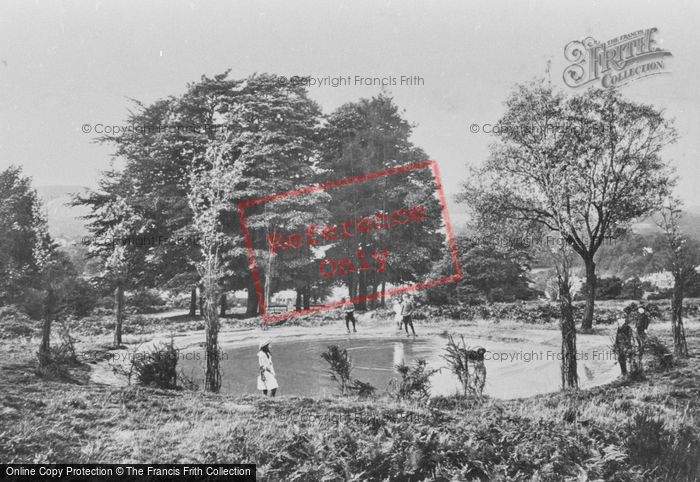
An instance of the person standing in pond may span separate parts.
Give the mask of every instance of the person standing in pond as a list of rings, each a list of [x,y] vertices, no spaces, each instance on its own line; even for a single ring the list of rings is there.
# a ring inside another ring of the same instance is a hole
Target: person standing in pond
[[[271,357],[270,346],[270,340],[267,339],[260,342],[258,354],[259,368],[259,374],[257,382],[257,387],[264,395],[268,395],[268,391],[270,392],[270,396],[275,397],[278,386],[276,376]]]
[[[404,300],[403,300],[401,313],[403,322],[407,337],[410,336],[408,330],[409,323],[414,337],[418,336],[416,335],[412,320],[412,315],[414,308],[414,302],[410,295],[404,295]]]
[[[355,307],[351,300],[346,301],[344,297],[341,302],[345,303],[344,306],[345,319],[347,331],[348,335],[350,332],[350,322],[352,322],[353,328],[353,332],[356,332],[356,321],[354,315]]]

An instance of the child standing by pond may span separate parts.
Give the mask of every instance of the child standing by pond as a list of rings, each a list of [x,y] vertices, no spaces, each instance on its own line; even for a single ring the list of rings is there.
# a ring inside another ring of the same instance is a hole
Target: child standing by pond
[[[276,391],[278,387],[275,372],[271,358],[270,345],[270,340],[268,339],[260,341],[258,355],[259,367],[259,374],[257,382],[257,388],[262,391],[264,395],[267,395],[269,390],[272,397],[276,396]]]

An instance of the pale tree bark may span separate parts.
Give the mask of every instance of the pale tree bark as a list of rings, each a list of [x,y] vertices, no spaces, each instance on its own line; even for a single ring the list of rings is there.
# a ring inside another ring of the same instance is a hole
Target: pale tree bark
[[[227,239],[222,230],[221,216],[224,211],[231,208],[232,188],[235,184],[233,166],[226,160],[228,149],[228,137],[219,145],[210,147],[205,154],[206,167],[193,163],[190,181],[189,203],[193,213],[194,224],[202,239],[200,246],[202,259],[197,265],[203,291],[200,295],[200,305],[204,297],[203,315],[205,322],[205,391],[218,392],[221,386],[220,355],[218,341],[219,328],[218,305],[221,293],[219,284],[225,273],[220,251],[225,246]]]
[[[273,276],[273,254],[271,249],[269,249],[268,254],[265,273],[264,296],[264,303],[266,307],[270,307],[271,289],[272,282]],[[277,231],[275,226],[272,233],[272,236],[276,235]]]
[[[216,282],[210,279],[207,281],[207,290],[208,296],[206,297],[204,314],[205,322],[206,363],[205,376],[205,390],[213,392],[219,392],[221,385],[221,376],[219,360],[220,356],[218,341],[218,337],[220,326],[218,316],[216,299],[218,300]]]
[[[220,315],[221,317],[225,317],[227,313],[228,304],[227,301],[227,297],[225,293],[220,295]]]
[[[567,389],[578,389],[577,359],[576,346],[576,328],[573,313],[570,285],[570,256],[565,247],[561,248],[561,257],[557,264],[557,274],[559,298],[561,317],[560,326],[562,337],[561,354],[562,352],[561,372],[562,388]]]
[[[585,257],[584,261],[586,273],[586,281],[587,291],[585,294],[585,307],[581,327],[582,331],[587,332],[592,330],[593,319],[595,306],[596,289],[597,279],[595,271],[596,266],[592,256],[590,257]]]
[[[672,314],[672,328],[674,344],[674,354],[685,357],[688,356],[688,350],[683,321],[684,280],[682,274],[674,276],[674,285],[671,302]]]
[[[51,327],[57,298],[53,289],[49,288],[47,292],[47,296],[45,302],[42,327],[42,338],[39,353],[39,366],[43,367],[49,364],[51,360],[50,349],[50,341]]]
[[[122,346],[122,333],[124,314],[124,289],[122,284],[118,283],[115,289],[114,295],[115,297],[115,329],[113,341],[114,348]]]
[[[697,253],[692,247],[688,246],[688,241],[681,232],[679,224],[682,213],[680,200],[670,195],[667,203],[660,211],[660,221],[658,218],[656,224],[663,229],[669,250],[668,267],[673,274],[674,284],[671,301],[671,308],[672,334],[674,342],[674,354],[684,357],[688,356],[688,350],[683,321],[683,306],[685,282],[689,274],[693,272],[698,262]]]
[[[189,316],[191,317],[195,317],[196,315],[197,303],[197,290],[196,286],[192,286],[191,291],[189,310]]]
[[[255,285],[254,280],[252,274],[249,274],[248,279],[247,293],[246,312],[246,317],[254,317],[258,315],[259,302]]]

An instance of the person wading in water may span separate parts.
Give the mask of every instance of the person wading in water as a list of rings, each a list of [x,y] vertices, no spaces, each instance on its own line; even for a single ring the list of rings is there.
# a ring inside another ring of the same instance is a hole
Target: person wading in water
[[[352,322],[353,328],[353,332],[356,332],[356,321],[354,315],[355,308],[353,303],[349,299],[346,303],[345,297],[340,301],[345,303],[344,308],[346,326],[348,335],[350,332],[350,322]]]
[[[264,395],[267,395],[270,390],[270,396],[275,397],[278,385],[271,357],[270,346],[270,340],[267,339],[260,342],[258,354],[259,368],[259,375],[257,381],[257,388],[262,391]]]
[[[408,327],[410,323],[410,326],[414,338],[416,335],[412,320],[412,315],[414,308],[414,303],[410,295],[405,295],[404,300],[402,304],[402,309],[401,313],[403,318],[402,319],[406,333],[407,337],[410,336],[408,331]]]

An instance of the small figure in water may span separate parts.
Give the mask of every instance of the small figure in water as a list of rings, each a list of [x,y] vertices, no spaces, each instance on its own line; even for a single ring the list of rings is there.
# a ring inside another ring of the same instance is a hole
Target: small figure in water
[[[347,300],[344,298],[340,301],[344,304],[344,308],[346,326],[348,335],[350,332],[350,322],[352,322],[353,328],[353,332],[356,332],[356,321],[354,315],[355,308],[353,303],[351,300]]]
[[[410,295],[404,295],[402,306],[401,315],[402,313],[402,319],[406,333],[407,337],[410,336],[408,330],[409,323],[414,337],[416,337],[416,335],[412,320],[412,315],[414,308],[414,303]]]
[[[478,396],[482,396],[486,378],[486,370],[484,362],[486,349],[482,347],[478,347],[475,349],[467,351],[468,368],[470,377],[469,382],[470,387]],[[470,367],[473,370],[469,370]]]
[[[262,391],[265,396],[270,390],[270,396],[275,397],[278,386],[275,373],[275,372],[271,358],[270,345],[270,340],[267,339],[260,342],[258,354],[259,368],[259,374],[257,382],[257,388]]]

